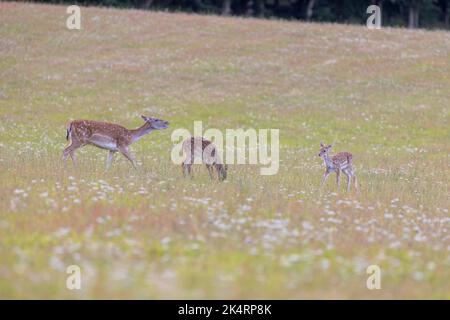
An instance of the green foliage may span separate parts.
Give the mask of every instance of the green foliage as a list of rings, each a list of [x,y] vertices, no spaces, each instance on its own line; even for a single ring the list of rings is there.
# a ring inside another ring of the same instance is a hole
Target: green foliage
[[[299,0],[295,1],[279,0],[229,0],[231,4],[231,14],[241,16],[275,17],[289,19],[306,19],[307,15],[306,11],[309,3],[313,3],[311,20],[316,21],[361,24],[367,20],[366,8],[374,3],[382,7],[383,25],[388,26],[409,26],[409,10],[417,10],[418,25],[414,27],[435,28],[449,28],[450,5],[447,0],[380,0],[376,1],[370,0]],[[219,14],[223,12],[224,0],[117,0],[36,0],[33,2],[78,4],[82,5],[127,8],[149,9]]]

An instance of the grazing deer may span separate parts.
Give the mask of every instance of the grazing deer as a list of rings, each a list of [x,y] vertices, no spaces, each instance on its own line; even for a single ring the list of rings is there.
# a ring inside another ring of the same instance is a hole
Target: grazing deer
[[[120,152],[130,161],[135,169],[137,168],[134,158],[129,151],[129,146],[134,142],[138,140],[152,131],[157,130],[166,129],[169,124],[167,121],[154,118],[149,118],[142,115],[142,118],[145,122],[140,128],[130,130],[120,125],[110,123],[87,120],[75,120],[70,122],[67,129],[66,139],[70,140],[69,145],[63,150],[63,159],[65,165],[69,154],[72,159],[74,165],[76,165],[75,150],[86,145],[92,145],[104,149],[109,150],[106,163],[106,169],[109,169],[115,152]]]
[[[210,141],[201,137],[192,137],[185,140],[182,144],[182,148],[186,156],[186,157],[182,164],[183,175],[185,176],[188,175],[192,177],[192,167],[195,158],[200,158],[205,165],[212,180],[214,178],[213,174],[213,170],[216,170],[219,182],[226,179],[227,175],[228,166],[223,164],[221,159],[214,144]]]
[[[321,141],[320,146],[320,151],[318,156],[322,158],[326,167],[322,182],[322,187],[331,172],[336,172],[336,181],[338,188],[340,184],[340,172],[342,171],[347,177],[347,191],[350,191],[351,178],[355,179],[354,180],[354,184],[356,189],[358,188],[357,184],[357,180],[354,169],[352,165],[352,161],[353,155],[348,152],[340,152],[331,157],[328,154],[328,153],[332,147],[332,145],[325,146]]]

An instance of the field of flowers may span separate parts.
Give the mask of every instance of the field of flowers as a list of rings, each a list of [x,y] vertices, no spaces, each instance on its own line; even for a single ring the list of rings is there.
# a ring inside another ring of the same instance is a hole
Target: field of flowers
[[[363,27],[328,24],[315,24],[93,8],[82,8],[82,30],[67,30],[65,7],[0,2],[0,298],[196,298],[370,298],[450,298],[450,165],[450,32],[438,31],[413,31],[398,29],[369,30]],[[196,168],[194,179],[183,179],[180,167],[171,163],[171,131],[177,128],[193,129],[193,121],[201,120],[206,128],[276,128],[280,130],[280,171],[274,176],[259,176],[259,166],[231,165],[225,182],[210,181],[206,168]],[[132,146],[140,165],[136,172],[122,156],[117,156],[110,171],[104,172],[106,152],[89,146],[78,151],[79,167],[64,167],[61,158],[68,120],[83,118],[116,122],[130,128],[141,126],[140,114],[169,120],[170,129],[153,132]],[[333,175],[322,189],[320,184],[324,169],[318,154],[320,141],[335,142],[335,151],[352,151],[360,185],[359,191],[345,192],[345,181],[337,190]],[[67,266],[76,264],[81,268],[82,290],[66,289]],[[381,270],[381,290],[367,290],[366,267],[377,264]]]

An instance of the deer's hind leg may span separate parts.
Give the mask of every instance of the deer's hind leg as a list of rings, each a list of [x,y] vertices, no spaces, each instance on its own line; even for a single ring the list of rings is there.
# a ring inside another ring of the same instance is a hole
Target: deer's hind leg
[[[64,166],[68,165],[67,164],[67,160],[68,156],[70,156],[72,160],[74,166],[76,166],[76,158],[75,153],[76,149],[77,149],[83,146],[83,144],[77,140],[70,139],[70,144],[64,149],[63,154],[63,158]]]
[[[358,189],[358,183],[355,171],[352,167],[351,171],[354,182],[355,189]]]
[[[352,176],[351,169],[346,169],[342,171],[344,172],[344,173],[347,177],[347,192],[350,191],[351,180]]]

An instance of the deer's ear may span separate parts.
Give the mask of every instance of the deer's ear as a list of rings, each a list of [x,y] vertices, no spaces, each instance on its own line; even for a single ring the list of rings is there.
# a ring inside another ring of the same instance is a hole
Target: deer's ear
[[[331,148],[332,147],[331,143],[329,146],[328,144],[328,148]]]
[[[146,116],[142,115],[141,114],[141,118],[145,121],[148,121],[149,120]]]
[[[320,143],[321,148],[322,147],[324,147],[324,145],[322,141]]]

